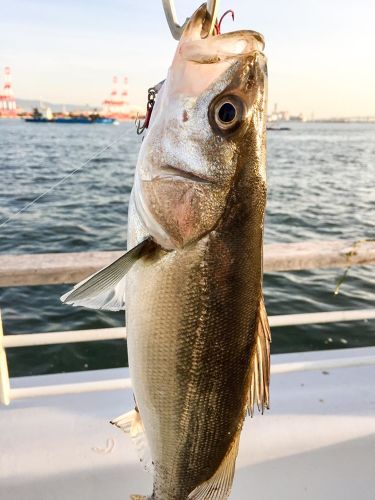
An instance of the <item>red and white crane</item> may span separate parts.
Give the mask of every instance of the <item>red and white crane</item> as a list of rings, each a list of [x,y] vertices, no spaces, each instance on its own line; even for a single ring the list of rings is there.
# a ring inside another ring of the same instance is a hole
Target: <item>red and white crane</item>
[[[111,93],[109,97],[103,101],[103,111],[104,115],[108,117],[113,118],[120,120],[128,119],[130,116],[130,110],[128,96],[128,78],[124,77],[121,95],[119,92],[118,85],[118,79],[115,75],[112,80],[112,89]]]
[[[13,91],[11,75],[11,68],[8,66],[4,68],[4,84],[3,89],[1,94],[0,92],[0,117],[7,118],[12,118],[17,116],[17,109],[16,102]]]

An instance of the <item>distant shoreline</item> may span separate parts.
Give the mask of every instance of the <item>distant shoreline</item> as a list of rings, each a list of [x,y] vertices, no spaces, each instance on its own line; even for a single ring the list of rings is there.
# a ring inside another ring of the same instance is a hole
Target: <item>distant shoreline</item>
[[[304,124],[318,123],[322,123],[353,124],[375,124],[375,117],[373,118],[363,119],[347,118],[339,119],[341,118],[333,119],[322,119],[299,121],[268,121],[268,124],[272,126],[273,124],[278,125],[282,124],[283,125]],[[0,116],[0,121],[11,120],[23,120],[24,116],[10,117]],[[120,119],[119,121],[124,122],[133,122],[135,118]]]

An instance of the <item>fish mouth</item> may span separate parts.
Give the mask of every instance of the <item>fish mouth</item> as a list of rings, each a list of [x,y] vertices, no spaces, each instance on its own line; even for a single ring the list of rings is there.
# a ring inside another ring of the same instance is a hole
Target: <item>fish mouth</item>
[[[194,172],[169,165],[161,165],[160,170],[161,172],[154,176],[152,180],[165,180],[182,181],[186,182],[187,181],[193,182],[201,184],[211,184],[215,181],[210,178]]]

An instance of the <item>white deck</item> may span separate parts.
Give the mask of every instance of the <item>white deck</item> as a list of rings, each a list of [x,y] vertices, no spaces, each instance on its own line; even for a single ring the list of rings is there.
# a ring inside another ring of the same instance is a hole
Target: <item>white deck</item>
[[[348,368],[335,368],[325,374],[320,371],[306,371],[273,375],[271,387],[271,409],[263,416],[257,415],[252,419],[248,418],[244,427],[231,500],[303,500],[375,500],[375,365]],[[133,407],[132,394],[129,390],[48,397],[15,401],[8,407],[0,407],[0,499],[6,500],[128,500],[130,493],[151,493],[151,476],[142,470],[129,438],[109,424],[110,419]],[[21,387],[113,378],[127,377],[129,372],[125,369],[14,379],[13,387]],[[305,360],[317,360],[359,356],[375,356],[375,347],[345,350],[273,356],[273,364]]]

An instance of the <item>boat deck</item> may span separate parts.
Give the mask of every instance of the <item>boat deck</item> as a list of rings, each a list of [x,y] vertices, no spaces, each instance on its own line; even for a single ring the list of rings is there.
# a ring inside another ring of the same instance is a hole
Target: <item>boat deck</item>
[[[373,500],[375,496],[375,365],[324,370],[277,373],[272,376],[271,389],[271,409],[263,416],[256,414],[253,419],[247,417],[242,436],[235,478],[231,498],[237,500],[256,498],[260,500],[326,500]],[[152,476],[142,470],[129,437],[109,424],[109,420],[133,407],[131,390],[117,390],[100,392],[43,397],[13,401],[10,406],[0,408],[0,474],[1,498],[5,500],[125,500],[133,493],[146,494],[151,492]],[[14,379],[13,387],[25,387],[128,377],[128,369],[115,369]],[[334,351],[275,355],[272,359],[273,367],[302,360],[311,361],[375,356],[375,347]]]

